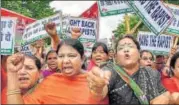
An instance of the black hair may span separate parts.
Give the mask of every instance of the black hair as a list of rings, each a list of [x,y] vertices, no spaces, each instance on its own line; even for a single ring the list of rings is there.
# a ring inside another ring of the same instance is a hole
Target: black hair
[[[35,64],[39,71],[40,71],[41,67],[42,66],[40,61],[35,55],[29,54],[24,54],[26,58],[27,57],[33,59],[35,62]]]
[[[132,40],[135,44],[137,47],[138,51],[140,51],[140,45],[138,41],[133,37],[134,36],[129,34],[119,37],[119,39],[118,39],[116,44],[115,47],[117,53],[117,49],[119,41],[123,39],[128,38]]]
[[[108,55],[108,50],[107,45],[101,42],[97,42],[93,45],[92,50],[93,53],[100,45],[102,47],[104,52]]]
[[[175,67],[176,61],[179,57],[179,52],[178,52],[174,54],[171,59],[170,64],[170,66],[173,70]]]
[[[156,58],[164,58],[164,55],[156,55]]]
[[[78,51],[78,52],[81,56],[82,59],[84,55],[84,49],[83,45],[80,41],[76,39],[68,38],[69,39],[65,39],[58,44],[56,52],[58,54],[59,49],[63,46],[61,45],[68,45],[72,47]]]
[[[140,57],[142,57],[143,53],[146,52],[151,54],[152,56],[152,60],[154,60],[154,56],[153,53],[148,50],[141,50],[140,53]]]
[[[55,50],[52,50],[48,51],[48,52],[45,59],[47,62],[48,57],[50,53],[55,53],[56,55],[56,51]]]

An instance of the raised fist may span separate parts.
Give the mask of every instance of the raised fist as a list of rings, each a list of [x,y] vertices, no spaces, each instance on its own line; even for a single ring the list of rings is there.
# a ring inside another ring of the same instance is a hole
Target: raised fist
[[[56,26],[55,23],[50,22],[46,24],[45,27],[46,32],[52,37],[56,36],[57,34]]]
[[[7,71],[10,72],[16,72],[20,70],[21,69],[22,69],[24,63],[24,59],[25,59],[24,55],[20,53],[15,53],[17,54],[14,54],[8,57],[7,62]]]
[[[109,84],[109,81],[111,76],[111,72],[109,71],[102,71],[99,67],[95,66],[97,67],[93,67],[91,70],[91,71],[88,72],[87,81],[88,79],[89,88],[96,93],[101,94],[103,92],[103,88]]]
[[[70,36],[74,39],[78,39],[82,34],[80,31],[80,28],[75,27],[71,29],[71,35],[73,36]]]

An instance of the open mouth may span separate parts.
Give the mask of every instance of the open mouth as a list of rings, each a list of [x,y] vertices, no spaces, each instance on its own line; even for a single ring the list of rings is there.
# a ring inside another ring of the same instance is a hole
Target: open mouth
[[[20,82],[24,82],[29,80],[29,78],[25,77],[20,77],[19,80]]]
[[[62,68],[64,69],[62,71],[67,74],[74,72],[73,71],[73,67],[71,66],[67,66]]]
[[[149,64],[146,66],[150,67],[153,65]]]
[[[103,60],[100,58],[96,58],[96,60],[95,58],[96,62],[101,62]]]
[[[130,55],[129,54],[125,54],[125,58],[129,59],[130,57]]]
[[[56,64],[49,64],[50,67],[58,66]]]

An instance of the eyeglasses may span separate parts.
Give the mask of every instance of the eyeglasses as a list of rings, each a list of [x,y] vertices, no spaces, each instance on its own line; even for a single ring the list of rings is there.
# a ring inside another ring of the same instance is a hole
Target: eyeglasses
[[[144,57],[141,59],[147,61],[148,60],[152,61],[155,60],[151,57],[147,58],[148,57]]]

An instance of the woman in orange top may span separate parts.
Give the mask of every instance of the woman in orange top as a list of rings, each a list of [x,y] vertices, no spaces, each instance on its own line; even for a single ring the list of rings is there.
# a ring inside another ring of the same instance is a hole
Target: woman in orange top
[[[170,64],[171,69],[170,69],[173,74],[173,77],[169,78],[166,78],[162,80],[162,82],[166,89],[171,92],[179,92],[179,52],[178,52],[174,54],[171,59]]]
[[[21,93],[24,97],[25,96],[29,94],[34,90],[38,83],[40,70],[41,66],[40,60],[36,57],[32,55],[23,55],[25,56],[24,63],[22,69],[21,69],[17,72],[18,80],[19,87],[21,91]],[[2,100],[2,104],[7,104],[6,99],[7,101],[6,97],[7,98],[6,96],[7,92],[7,88],[5,87],[2,92],[3,95]]]
[[[104,98],[102,94],[97,94],[89,89],[86,77],[87,77],[87,74],[81,69],[83,61],[84,51],[83,45],[77,40],[73,39],[66,39],[59,44],[57,48],[57,53],[59,58],[58,61],[59,67],[61,71],[61,73],[55,73],[49,76],[40,83],[31,94],[27,95],[22,98],[21,94],[20,94],[17,75],[17,72],[22,68],[24,59],[23,55],[19,54],[15,54],[8,58],[7,62],[8,68],[7,66],[8,76],[8,90],[7,94],[8,104],[61,104],[99,104],[102,98],[103,100]]]

